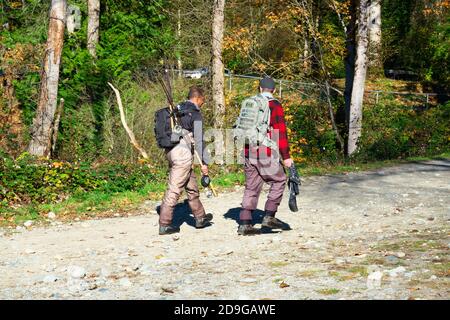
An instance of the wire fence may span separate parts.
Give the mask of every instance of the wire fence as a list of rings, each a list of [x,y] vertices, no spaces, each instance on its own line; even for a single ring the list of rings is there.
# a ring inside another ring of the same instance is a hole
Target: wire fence
[[[365,96],[374,98],[376,104],[378,104],[383,97],[387,95],[394,96],[410,96],[414,97],[427,105],[429,105],[432,100],[440,96],[449,98],[450,93],[439,93],[405,92],[394,91],[376,90],[365,90]],[[277,91],[280,98],[283,96],[283,92],[302,89],[310,89],[314,88],[317,90],[323,90],[326,85],[312,82],[304,82],[282,79],[274,79],[277,84]],[[233,87],[233,78],[259,80],[263,78],[261,77],[244,75],[225,73],[225,77],[228,77],[227,89],[231,91]],[[332,86],[328,87],[340,95],[344,95],[343,90]]]
[[[416,83],[410,82],[397,83],[405,89],[386,90],[378,89],[371,82],[366,88],[364,96],[363,119],[362,124],[356,124],[355,128],[361,129],[362,135],[360,141],[361,159],[386,159],[417,155],[435,154],[448,147],[447,123],[449,118],[445,114],[445,105],[441,102],[449,99],[450,93],[439,94],[432,92],[414,92]],[[334,80],[333,85],[318,81],[299,81],[283,79],[274,79],[276,83],[276,96],[283,99],[290,135],[291,151],[298,161],[306,161],[305,159],[323,160],[332,162],[340,158],[342,144],[337,142],[338,135],[345,139],[346,129],[343,108],[344,84],[343,80]],[[227,103],[227,121],[233,122],[239,113],[240,100],[256,92],[261,76],[235,74],[225,71],[225,94],[229,99]],[[190,75],[195,74],[192,81],[204,85],[210,84],[210,73],[199,74],[190,70]],[[188,74],[176,70],[172,74],[174,81],[186,85],[185,80]],[[214,123],[214,118],[207,118],[208,123]],[[379,86],[387,86],[380,82]],[[433,112],[425,113],[426,109]],[[334,120],[337,126],[333,126]]]
[[[450,93],[412,92],[389,91],[383,90],[365,90],[365,98],[376,104],[377,104],[384,98],[388,96],[402,96],[404,100],[406,97],[410,97],[411,102],[422,104],[426,106],[437,103],[438,98],[442,98],[441,100],[446,101],[450,99]],[[296,91],[305,95],[309,95],[308,92],[325,90],[325,84],[313,82],[305,82],[283,79],[274,79],[277,85],[276,91],[281,99],[284,93]],[[225,72],[224,75],[226,78],[226,89],[231,91],[239,79],[258,81],[263,77],[248,75],[234,74],[230,72]],[[344,95],[343,89],[337,88],[329,85],[329,89],[341,96]],[[173,75],[177,74],[187,76],[186,72],[192,72],[192,70],[173,70]],[[202,77],[206,74],[197,74]]]

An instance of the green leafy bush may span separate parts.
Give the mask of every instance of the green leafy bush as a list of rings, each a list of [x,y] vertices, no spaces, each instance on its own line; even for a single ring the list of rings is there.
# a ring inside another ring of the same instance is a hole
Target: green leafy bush
[[[166,178],[164,172],[144,165],[118,164],[103,164],[95,167],[88,163],[73,163],[45,160],[40,160],[25,153],[16,159],[10,158],[3,154],[0,160],[0,203],[2,207],[14,204],[39,203],[52,203],[61,201],[71,196],[95,190],[101,192],[113,193],[127,191],[135,191],[140,189],[150,182],[156,182]]]
[[[363,116],[363,134],[360,145],[361,147],[358,157],[365,160],[377,160],[404,158],[414,156],[425,156],[439,154],[450,150],[450,128],[448,125],[450,122],[450,103],[431,107],[419,106],[410,107],[393,103],[387,105],[381,104],[365,108]]]

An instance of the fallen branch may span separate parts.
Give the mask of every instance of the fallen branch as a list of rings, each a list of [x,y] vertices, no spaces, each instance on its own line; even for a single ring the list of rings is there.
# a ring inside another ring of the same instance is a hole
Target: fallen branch
[[[126,122],[125,116],[123,108],[122,102],[119,91],[110,83],[108,82],[109,86],[113,89],[116,95],[118,105],[120,113],[120,116],[122,124],[130,139],[131,144],[138,150],[144,159],[148,159],[149,158],[147,153],[146,152],[140,145],[137,141],[134,134],[128,126]]]
[[[333,129],[334,129],[336,136],[337,139],[340,145],[341,152],[344,153],[344,148],[345,146],[344,141],[340,134],[335,121],[333,111],[333,107],[330,98],[330,87],[328,81],[325,81],[325,91],[329,108],[330,117]]]

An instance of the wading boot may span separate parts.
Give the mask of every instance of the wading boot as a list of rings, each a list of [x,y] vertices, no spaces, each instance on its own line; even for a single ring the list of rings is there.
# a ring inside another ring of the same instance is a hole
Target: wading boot
[[[270,216],[265,216],[263,219],[261,226],[264,227],[272,229],[282,229],[284,228],[284,224],[281,221],[274,217]]]
[[[253,225],[249,224],[241,224],[243,225],[239,225],[238,230],[239,231],[237,231],[239,235],[254,235],[261,234],[261,230],[253,227]]]
[[[210,221],[213,219],[213,216],[210,212],[203,217],[198,219],[196,217],[195,221],[196,220],[195,228],[199,229],[211,225]]]
[[[180,232],[180,228],[169,225],[170,226],[160,226],[159,229],[159,235],[166,235]]]

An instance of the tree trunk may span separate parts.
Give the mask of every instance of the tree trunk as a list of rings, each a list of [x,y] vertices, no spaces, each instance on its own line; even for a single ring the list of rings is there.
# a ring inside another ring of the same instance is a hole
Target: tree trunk
[[[51,144],[52,144],[51,149],[51,156],[53,157],[55,153],[57,140],[58,135],[59,125],[61,117],[64,107],[64,100],[62,97],[60,100],[60,103],[57,108],[56,115],[52,131],[52,135]]]
[[[96,58],[96,47],[99,41],[99,37],[100,15],[100,0],[88,0],[88,25],[87,42],[87,46],[88,50],[93,57]]]
[[[66,15],[67,4],[65,0],[52,0],[51,6],[47,45],[43,63],[43,69],[41,75],[41,80],[40,95],[36,113],[31,131],[31,140],[28,149],[30,154],[38,156],[48,156],[50,152],[50,143],[52,128],[57,102],[59,74],[60,63],[63,46]]]
[[[177,14],[177,33],[178,43],[182,42],[181,41],[181,11],[182,10],[178,9]],[[181,77],[182,75],[182,68],[183,68],[181,56],[181,51],[179,48],[177,54],[178,55],[177,60],[178,76]]]
[[[305,75],[310,73],[310,66],[309,47],[309,42],[306,35],[305,36],[304,40],[303,55],[303,66]]]
[[[346,56],[344,61],[345,65],[345,84],[344,97],[345,103],[343,108],[339,107],[337,111],[336,119],[341,133],[344,138],[345,144],[345,149],[347,152],[350,114],[350,108],[353,85],[356,53],[355,51],[356,33],[357,7],[356,0],[351,0],[349,9],[350,17],[348,24],[343,26],[346,33]]]
[[[355,151],[357,151],[359,139],[361,135],[362,117],[362,112],[363,100],[367,67],[368,32],[367,18],[368,12],[369,0],[360,0],[358,26],[357,51],[357,55],[355,65],[354,77],[351,97],[350,112],[348,147],[347,153],[350,157]]]
[[[382,55],[381,18],[381,0],[372,0],[370,4],[369,11],[368,21],[369,35],[369,74],[374,75],[378,75],[383,74],[383,59]]]
[[[224,67],[222,57],[222,48],[224,29],[224,12],[225,0],[214,0],[213,13],[212,40],[212,51],[213,55],[212,66],[212,83],[213,101],[215,120],[215,127],[221,129],[224,125],[225,105],[224,90]]]
[[[7,67],[3,70],[4,74],[0,69],[0,149],[14,156],[17,156],[23,152],[26,147],[24,144],[24,131],[25,126],[23,122],[23,112],[17,99],[17,98],[14,86],[14,81],[16,78],[16,71],[14,67]]]

